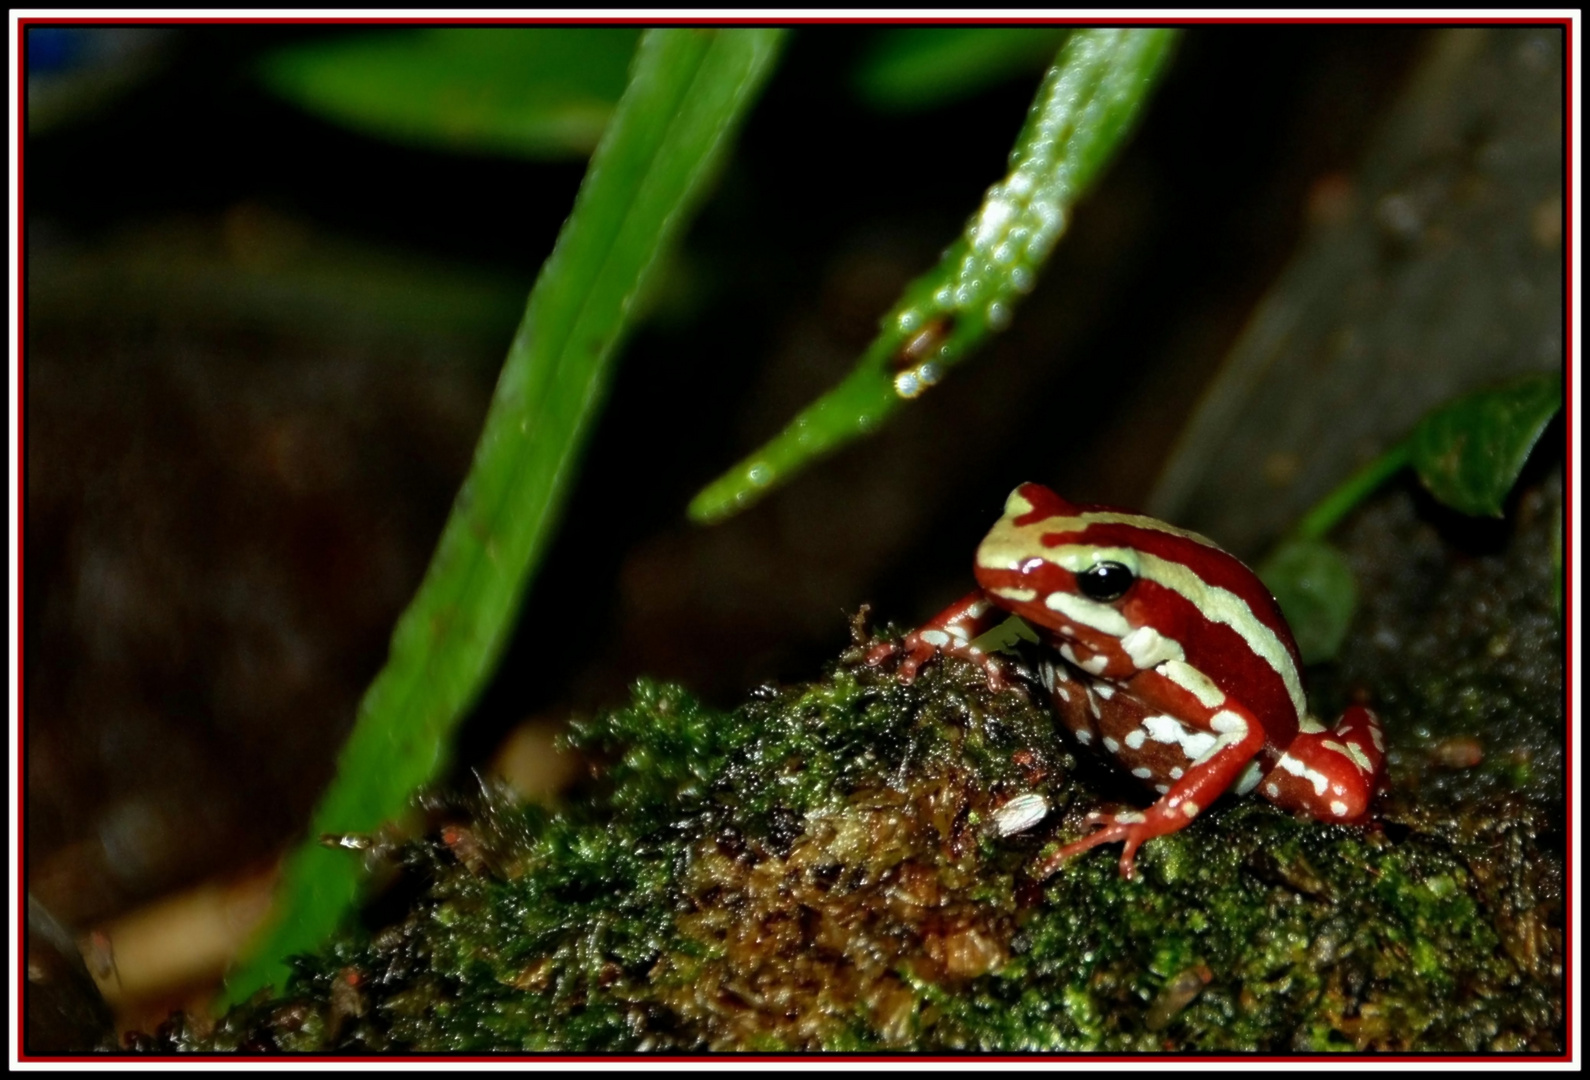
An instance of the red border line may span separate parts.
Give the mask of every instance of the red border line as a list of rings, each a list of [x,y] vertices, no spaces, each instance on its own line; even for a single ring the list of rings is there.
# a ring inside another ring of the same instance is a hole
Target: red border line
[[[17,566],[16,682],[18,790],[14,838],[17,863],[25,879],[24,830],[25,798],[23,658],[26,445],[25,416],[26,223],[23,182],[26,135],[27,30],[34,27],[87,26],[285,25],[296,26],[393,25],[525,26],[598,25],[633,26],[878,26],[907,22],[917,25],[1085,25],[1160,26],[1255,25],[1278,26],[1557,26],[1564,32],[1564,414],[1565,464],[1563,585],[1565,661],[1573,655],[1574,574],[1573,343],[1573,222],[1574,20],[1508,17],[1467,20],[1435,17],[1332,17],[1048,18],[1017,16],[980,20],[958,17],[735,18],[714,20],[708,15],[697,19],[657,17],[575,18],[333,16],[329,17],[30,17],[17,20],[17,318],[17,442],[16,446]],[[382,1056],[381,1061],[603,1063],[637,1061],[666,1063],[745,1062],[852,1063],[886,1061],[964,1063],[975,1062],[1171,1062],[1191,1060],[1224,1063],[1342,1061],[1339,1055],[1130,1055],[1033,1053],[986,1055],[848,1054],[694,1055],[525,1055],[432,1055]],[[1566,917],[1564,923],[1564,1046],[1559,1055],[1354,1054],[1347,1060],[1380,1063],[1427,1062],[1571,1062],[1575,1046],[1573,1005],[1574,791],[1570,781],[1566,793],[1565,851]],[[31,1063],[169,1063],[187,1060],[199,1065],[238,1060],[238,1055],[209,1054],[166,1057],[125,1053],[31,1056],[25,1052],[25,963],[17,964],[17,1061]],[[1571,663],[1565,678],[1565,753],[1571,769],[1574,760]],[[289,1059],[309,1063],[370,1062],[369,1056],[307,1055]],[[18,904],[18,954],[26,952],[26,903]]]
[[[17,1021],[16,1042],[17,1061],[25,1060],[26,1012],[26,876],[24,846],[26,771],[23,753],[25,717],[23,685],[25,640],[23,635],[25,526],[25,398],[26,244],[26,224],[23,177],[26,136],[26,105],[27,37],[25,28],[19,19],[17,45],[17,130],[17,246],[16,285],[17,311],[15,328],[17,365],[16,386],[17,444],[15,458],[16,477],[17,537],[16,591],[17,623],[13,629],[17,661],[15,692],[17,793],[14,842],[19,883],[25,892],[18,902],[16,950],[18,956],[16,998]]]

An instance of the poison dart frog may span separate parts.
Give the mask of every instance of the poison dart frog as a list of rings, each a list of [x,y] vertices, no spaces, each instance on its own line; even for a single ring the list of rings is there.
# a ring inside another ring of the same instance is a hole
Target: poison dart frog
[[[1357,824],[1366,820],[1384,760],[1380,722],[1370,709],[1354,704],[1329,731],[1307,712],[1297,647],[1277,603],[1253,571],[1207,539],[1147,516],[1100,505],[1071,503],[1038,483],[1018,486],[976,553],[974,572],[979,587],[896,644],[878,645],[866,659],[875,665],[900,652],[899,677],[909,683],[923,663],[943,651],[982,663],[994,689],[1004,684],[999,661],[972,644],[977,636],[1012,613],[1036,627],[1061,658],[1041,662],[1038,675],[1066,726],[1080,744],[1100,747],[1161,797],[1146,810],[1091,814],[1092,832],[1040,863],[1035,876],[1047,877],[1064,861],[1097,845],[1123,841],[1119,872],[1130,879],[1136,851],[1146,840],[1180,830],[1229,788],[1243,794],[1256,788],[1271,802],[1323,821]]]

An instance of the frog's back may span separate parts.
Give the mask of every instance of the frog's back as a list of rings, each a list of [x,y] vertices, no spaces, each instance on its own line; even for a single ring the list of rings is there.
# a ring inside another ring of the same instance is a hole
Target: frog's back
[[[1119,605],[1133,626],[1151,625],[1165,638],[1178,643],[1188,663],[1222,686],[1244,686],[1247,703],[1281,737],[1306,716],[1298,650],[1277,602],[1254,572],[1206,537],[1139,513],[1106,504],[1071,503],[1038,483],[1018,486],[1007,501],[1004,515],[990,532],[978,554],[979,581],[988,573],[1006,572],[1036,557],[1074,565],[1092,551],[1104,558],[1129,551],[1138,581]],[[1051,585],[1061,575],[1052,575],[1044,582]]]

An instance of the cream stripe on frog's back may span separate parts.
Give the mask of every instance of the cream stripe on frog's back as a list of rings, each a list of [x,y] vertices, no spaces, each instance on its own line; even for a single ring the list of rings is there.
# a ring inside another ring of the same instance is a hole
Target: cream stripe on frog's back
[[[1307,713],[1307,706],[1299,672],[1289,651],[1275,632],[1254,616],[1248,604],[1234,593],[1206,582],[1183,564],[1144,553],[1139,556],[1141,577],[1173,590],[1195,605],[1210,620],[1230,627],[1240,635],[1252,651],[1266,662],[1282,680],[1300,721]]]
[[[1037,553],[1049,554],[1051,548],[1042,541],[1045,535],[1081,534],[1092,524],[1121,524],[1176,536],[1226,554],[1216,543],[1199,534],[1178,528],[1155,518],[1122,512],[1092,511],[1073,516],[1051,516],[1017,527],[1013,519],[1031,510],[1030,504],[1013,494],[1011,501],[1027,509],[1014,514],[1009,510],[994,526],[977,549],[977,564],[989,569],[1018,570],[1021,562]],[[1112,545],[1091,545],[1098,548],[1106,548]]]

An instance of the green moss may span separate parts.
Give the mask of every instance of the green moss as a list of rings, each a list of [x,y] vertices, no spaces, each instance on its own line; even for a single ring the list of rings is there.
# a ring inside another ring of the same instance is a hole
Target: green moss
[[[858,662],[867,643],[857,642],[824,681],[760,693],[731,712],[706,708],[677,687],[642,682],[630,707],[575,725],[569,742],[596,763],[590,787],[557,813],[511,805],[490,791],[455,802],[433,833],[399,852],[415,897],[389,925],[347,934],[319,956],[301,958],[284,997],[246,1003],[212,1026],[179,1017],[141,1045],[162,1049],[675,1051],[944,1049],[1163,1050],[1555,1049],[1561,1036],[1561,942],[1549,932],[1561,866],[1535,845],[1527,812],[1398,824],[1395,834],[1298,821],[1255,799],[1224,799],[1181,832],[1144,845],[1135,882],[1119,878],[1114,849],[1088,853],[1040,884],[1025,873],[1044,849],[1080,833],[1084,814],[1104,799],[1140,798],[1110,771],[1074,758],[1049,715],[1021,686],[993,695],[976,668],[949,660],[930,666],[912,687]],[[990,830],[1000,804],[1029,791],[1045,797],[1051,813],[1028,833],[1003,837]]]

